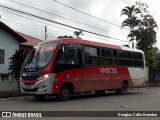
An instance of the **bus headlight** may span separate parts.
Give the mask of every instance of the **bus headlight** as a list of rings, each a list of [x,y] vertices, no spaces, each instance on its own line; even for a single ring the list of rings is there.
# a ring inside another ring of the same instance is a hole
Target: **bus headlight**
[[[47,79],[49,76],[49,74],[46,74],[42,76],[37,79],[38,80]]]

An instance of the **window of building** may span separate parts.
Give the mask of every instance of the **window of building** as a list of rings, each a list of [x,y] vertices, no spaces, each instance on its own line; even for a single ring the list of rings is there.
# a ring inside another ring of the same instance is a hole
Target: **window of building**
[[[4,50],[0,50],[0,64],[4,64]]]

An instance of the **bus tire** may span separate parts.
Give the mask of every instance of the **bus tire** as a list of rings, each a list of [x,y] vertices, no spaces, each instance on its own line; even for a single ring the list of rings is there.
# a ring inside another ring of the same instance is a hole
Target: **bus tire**
[[[41,100],[45,98],[47,96],[45,95],[34,95],[35,98],[39,100]]]
[[[115,89],[115,93],[120,95],[124,95],[127,94],[128,87],[128,83],[127,82],[123,82],[121,88],[119,89]]]
[[[98,90],[94,92],[98,95],[104,95],[105,91],[106,90]]]
[[[70,87],[66,86],[63,86],[61,89],[60,93],[58,95],[58,99],[62,101],[69,100],[71,95],[71,91]]]

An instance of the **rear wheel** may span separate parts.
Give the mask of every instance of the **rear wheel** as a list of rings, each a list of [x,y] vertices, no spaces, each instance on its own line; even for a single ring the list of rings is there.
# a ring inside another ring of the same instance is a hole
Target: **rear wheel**
[[[123,81],[121,88],[119,89],[115,89],[115,93],[118,94],[123,95],[127,94],[128,87],[128,83],[124,82]]]
[[[45,98],[47,96],[45,95],[34,95],[35,98],[39,100],[41,100]]]
[[[98,95],[104,95],[105,91],[106,90],[99,90],[94,92]]]
[[[71,91],[70,87],[67,86],[63,86],[61,89],[60,94],[59,92],[58,99],[61,100],[69,100],[71,95]]]

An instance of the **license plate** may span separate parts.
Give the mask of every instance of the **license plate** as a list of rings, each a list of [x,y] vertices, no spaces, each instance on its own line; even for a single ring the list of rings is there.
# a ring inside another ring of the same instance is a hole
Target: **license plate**
[[[31,89],[31,86],[26,86],[25,89]]]

